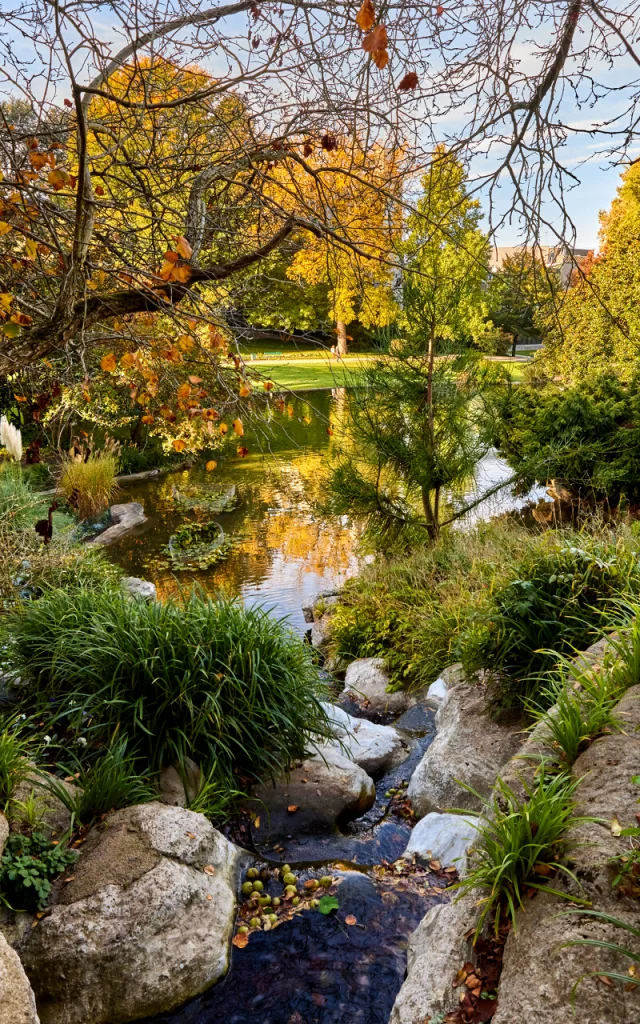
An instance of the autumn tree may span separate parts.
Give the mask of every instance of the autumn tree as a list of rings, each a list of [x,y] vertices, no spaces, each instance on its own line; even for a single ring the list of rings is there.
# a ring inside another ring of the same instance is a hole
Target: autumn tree
[[[361,148],[366,160],[356,176],[361,184],[376,171],[375,153],[403,151],[412,155],[402,173],[427,173],[435,146],[446,133],[450,151],[463,161],[498,144],[495,160],[474,178],[474,189],[491,199],[498,188],[509,187],[508,207],[522,217],[535,237],[549,218],[543,195],[553,196],[558,217],[552,226],[561,241],[571,241],[562,188],[574,172],[562,164],[563,145],[585,129],[576,112],[584,101],[607,104],[609,96],[623,97],[619,116],[600,118],[599,138],[618,161],[631,140],[638,84],[618,58],[633,58],[634,9],[608,10],[576,0],[541,7],[530,0],[471,0],[456,8],[411,1],[382,12],[371,0],[355,5],[326,0],[311,6],[295,0],[243,0],[209,8],[173,0],[161,9],[149,0],[133,0],[122,9],[87,0],[65,7],[42,0],[11,0],[3,5],[2,76],[14,109],[0,120],[2,235],[0,259],[3,293],[11,297],[0,352],[0,372],[9,373],[44,356],[79,361],[97,344],[127,345],[133,315],[162,313],[175,318],[177,335],[194,314],[213,325],[217,314],[206,290],[263,261],[297,231],[324,244],[330,237],[341,252],[357,249],[340,223],[327,220],[320,205],[309,218],[277,203],[273,189],[279,167],[293,165],[311,179],[315,170],[304,154],[308,142],[316,153],[324,137]],[[230,124],[221,114],[225,100],[239,99],[246,114]],[[531,65],[525,69],[516,57],[533,32],[536,38]],[[231,195],[258,217],[233,222]],[[160,61],[181,71],[159,87],[156,72]],[[209,132],[195,127],[194,110],[209,122]],[[22,61],[23,39],[29,39],[31,60]],[[129,324],[124,334],[113,329],[115,322]],[[211,67],[207,82],[197,69]],[[185,143],[198,137],[197,153]],[[103,104],[102,121],[91,116]]]

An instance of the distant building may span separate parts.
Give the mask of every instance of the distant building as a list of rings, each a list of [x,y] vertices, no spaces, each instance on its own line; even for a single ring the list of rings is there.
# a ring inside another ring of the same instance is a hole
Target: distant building
[[[534,254],[550,269],[556,270],[559,274],[561,284],[566,285],[577,261],[578,263],[588,255],[591,250],[571,247],[564,245],[558,244],[554,246],[538,245],[501,246],[493,248],[490,259],[490,270],[492,274],[499,271],[507,259],[517,257],[523,250]]]

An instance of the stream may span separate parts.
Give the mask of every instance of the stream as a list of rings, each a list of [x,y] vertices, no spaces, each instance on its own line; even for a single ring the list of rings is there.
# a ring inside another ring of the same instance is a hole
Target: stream
[[[376,799],[371,810],[333,835],[292,835],[272,844],[262,842],[248,824],[228,837],[246,848],[265,881],[265,892],[280,895],[283,885],[276,879],[278,865],[289,864],[302,882],[330,874],[336,881],[339,907],[325,916],[316,909],[301,909],[269,931],[254,931],[246,945],[233,944],[230,970],[223,980],[176,1012],[146,1020],[146,1024],[386,1024],[406,970],[406,942],[430,905],[448,898],[445,889],[452,877],[420,869],[417,876],[398,874],[393,865],[405,850],[413,825],[390,790],[401,792],[435,734],[433,711],[417,704],[395,722],[410,750],[404,762],[376,782]],[[128,485],[120,500],[141,501],[149,520],[106,551],[128,574],[153,580],[161,597],[196,583],[209,593],[239,596],[246,604],[262,604],[277,618],[286,618],[298,633],[308,631],[301,608],[321,590],[340,586],[359,569],[358,527],[345,518],[338,523],[325,520],[315,510],[330,459],[338,443],[346,396],[344,390],[301,393],[290,400],[270,437],[244,436],[249,455],[224,461],[211,473],[200,467]],[[183,500],[223,491],[234,496],[233,506],[214,517],[234,544],[226,558],[212,567],[175,572],[166,550],[170,538],[183,523],[205,521],[203,509],[185,508]],[[459,526],[521,507],[523,502],[504,490],[473,511]],[[509,477],[508,467],[491,452],[477,468],[476,484],[485,489]],[[347,703],[344,709],[357,716],[363,713]],[[473,496],[474,481],[469,482],[468,496]]]

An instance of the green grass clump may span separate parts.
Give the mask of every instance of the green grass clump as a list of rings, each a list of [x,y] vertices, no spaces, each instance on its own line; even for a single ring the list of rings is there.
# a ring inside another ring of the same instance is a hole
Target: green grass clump
[[[97,590],[53,591],[7,616],[5,630],[10,661],[28,681],[23,700],[50,724],[49,733],[81,736],[108,747],[114,734],[124,740],[145,775],[191,756],[205,774],[231,786],[234,770],[246,778],[263,779],[284,773],[293,761],[303,757],[310,737],[330,735],[311,649],[282,622],[271,618],[262,608],[245,608],[236,601],[210,599],[193,592],[183,602],[173,599],[155,603],[132,601],[110,586]]]
[[[547,777],[542,770],[535,785],[527,788],[525,798],[521,800],[503,780],[497,779],[493,801],[485,802],[485,810],[477,825],[478,837],[473,846],[471,868],[468,874],[458,885],[462,893],[479,892],[481,909],[476,934],[480,934],[486,921],[493,919],[496,935],[505,918],[509,917],[515,929],[517,909],[523,908],[526,890],[531,888],[565,895],[551,886],[550,879],[559,872],[571,874],[562,862],[567,849],[567,837],[569,830],[587,819],[575,816],[574,795],[579,782],[562,773]],[[567,897],[578,903],[575,896]]]
[[[112,451],[92,453],[86,461],[67,460],[64,464],[58,486],[69,504],[77,513],[80,520],[97,515],[108,506],[117,488],[116,476],[118,471],[118,459]]]
[[[15,715],[4,721],[0,734],[0,807],[5,808],[15,789],[29,774],[31,770],[28,759],[31,749],[31,742],[21,729],[21,722]]]
[[[135,759],[127,750],[127,740],[122,739],[103,750],[93,762],[76,773],[76,789],[70,792],[55,776],[48,776],[42,786],[62,801],[73,816],[74,822],[86,825],[99,816],[113,810],[150,801],[157,798],[157,793],[148,780],[137,773]]]

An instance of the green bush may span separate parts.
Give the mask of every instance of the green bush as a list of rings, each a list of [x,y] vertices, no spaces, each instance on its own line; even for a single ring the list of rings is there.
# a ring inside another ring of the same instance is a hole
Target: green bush
[[[494,423],[494,443],[498,450],[530,486],[536,480],[543,483],[553,478],[561,478],[576,495],[591,500],[605,499],[616,508],[622,496],[636,505],[640,499],[640,376],[625,384],[612,375],[603,375],[582,382],[579,387],[567,387],[553,381],[545,386],[523,385],[496,394],[499,414]]]
[[[579,534],[547,533],[515,563],[507,578],[497,583],[488,601],[476,610],[459,639],[460,657],[466,670],[489,669],[500,678],[500,693],[507,702],[535,695],[539,690],[541,676],[556,665],[559,655],[585,649],[597,639],[603,629],[620,618],[620,598],[640,591],[640,565],[636,551],[623,534],[619,538],[607,531],[593,535],[584,531]]]
[[[191,756],[208,777],[214,768],[218,780],[229,783],[234,770],[248,778],[265,778],[285,772],[293,760],[303,757],[310,737],[330,735],[311,649],[282,622],[272,618],[261,608],[246,609],[234,601],[215,601],[192,592],[183,602],[173,599],[153,604],[129,599],[112,587],[97,590],[53,591],[7,616],[5,627],[9,658],[28,681],[24,689],[24,702],[39,713],[51,733],[86,737],[93,743],[108,745],[115,734],[125,740],[145,774]]]
[[[35,832],[31,836],[16,834],[9,834],[0,864],[0,892],[4,901],[11,909],[35,911],[43,908],[50,894],[52,881],[77,859],[77,852],[67,849],[64,843],[60,842],[55,844],[45,835]]]

